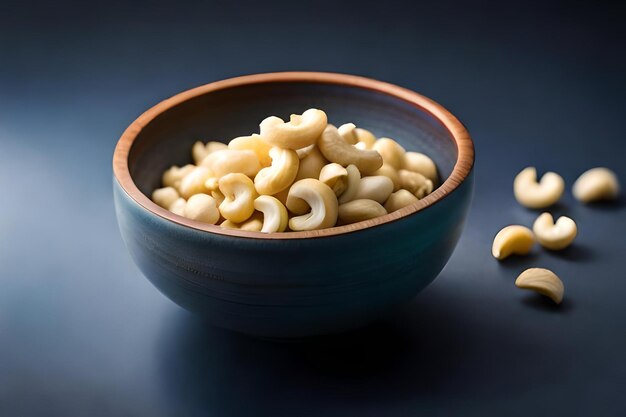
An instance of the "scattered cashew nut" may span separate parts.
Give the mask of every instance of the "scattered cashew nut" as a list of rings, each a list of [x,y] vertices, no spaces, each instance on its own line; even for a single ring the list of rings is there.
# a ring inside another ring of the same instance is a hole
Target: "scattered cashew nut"
[[[514,183],[514,195],[518,202],[524,206],[533,209],[538,209],[548,207],[556,203],[560,198],[564,190],[564,182],[561,176],[553,172],[546,172],[538,183],[537,181],[537,173],[535,167],[527,167],[520,172],[515,178]]]
[[[381,204],[382,204],[386,201],[393,191],[394,186],[392,180],[385,176],[370,176],[361,178],[357,187],[357,190],[353,198],[355,200],[360,199],[373,200]]]
[[[404,189],[401,189],[391,194],[385,203],[384,207],[387,211],[389,213],[396,211],[404,207],[415,203],[419,201],[417,197],[409,191]]]
[[[415,195],[419,199],[421,199],[432,192],[434,187],[432,181],[428,179],[422,174],[404,169],[398,171],[401,187],[409,191]]]
[[[303,148],[315,143],[327,124],[327,117],[324,111],[316,109],[308,109],[301,115],[292,115],[291,120],[286,123],[278,117],[272,116],[265,119],[260,123],[260,134],[265,141],[270,145],[293,150]]]
[[[249,177],[241,173],[230,173],[219,179],[219,189],[225,197],[223,202],[219,205],[219,209],[223,217],[234,223],[240,223],[248,219],[254,211],[254,200],[257,196],[254,184]]]
[[[397,170],[390,165],[383,162],[383,165],[376,171],[372,175],[376,176],[383,175],[391,179],[393,183],[394,188],[393,189],[394,192],[399,190],[401,187],[400,178]]]
[[[337,163],[343,166],[354,164],[362,174],[366,174],[374,172],[382,166],[383,160],[381,156],[377,151],[369,150],[360,150],[346,142],[340,135],[336,127],[332,125],[328,125],[319,138],[317,144],[321,152],[329,161]]]
[[[344,192],[339,196],[338,200],[339,204],[343,204],[353,200],[358,190],[359,184],[361,180],[361,175],[359,169],[354,165],[347,165],[346,170],[348,175],[347,178],[347,186]]]
[[[209,168],[214,175],[220,178],[227,174],[234,173],[241,173],[252,178],[258,173],[261,167],[258,157],[254,151],[248,150],[222,149],[211,153],[201,162],[201,166]]]
[[[336,163],[331,163],[324,166],[320,172],[319,180],[333,189],[333,190],[337,196],[341,195],[345,191],[347,187],[348,175],[348,171],[342,166]]]
[[[261,195],[254,200],[254,208],[263,214],[263,224],[261,232],[265,233],[282,232],[287,228],[288,222],[288,215],[287,210],[283,204],[276,198],[268,195]]]
[[[212,176],[212,172],[207,168],[203,166],[194,167],[194,168],[180,181],[179,190],[181,196],[186,199],[197,193],[203,193],[209,191],[205,186],[205,181]]]
[[[586,203],[603,200],[611,200],[617,198],[620,190],[619,183],[614,172],[606,168],[599,167],[588,170],[579,177],[574,184],[572,191],[575,197],[581,202]]]
[[[152,196],[152,201],[161,207],[167,209],[179,198],[179,195],[175,188],[171,187],[163,187],[165,188],[160,188],[153,191]]]
[[[354,145],[359,142],[358,137],[356,133],[356,126],[352,123],[347,123],[338,127],[338,132],[345,141],[349,144]]]
[[[515,284],[518,288],[532,290],[550,298],[558,305],[562,302],[564,291],[564,287],[563,283],[558,276],[548,269],[540,268],[530,268],[521,273],[516,279]]]
[[[437,168],[433,160],[424,154],[422,153],[409,151],[405,153],[402,168],[411,171],[419,173],[423,175],[435,184],[438,184],[438,177]]]
[[[256,176],[254,180],[255,187],[258,193],[264,195],[273,195],[287,188],[293,183],[298,171],[300,161],[295,151],[290,149],[282,149],[274,146],[269,152],[272,161],[271,166],[261,169]]]
[[[338,218],[345,224],[350,224],[374,218],[387,214],[386,210],[379,202],[368,199],[357,199],[341,205],[338,208]]]
[[[332,189],[320,181],[315,179],[308,178],[299,181],[293,184],[290,189],[287,201],[287,207],[291,210],[290,204],[292,200],[297,199],[303,200],[310,206],[310,212],[303,215],[294,217],[289,220],[289,228],[294,231],[313,230],[325,228],[334,226],[337,220],[338,212],[338,201]]]
[[[397,170],[402,168],[404,163],[405,156],[406,150],[399,144],[395,140],[388,138],[380,138],[374,143],[373,148],[376,151],[382,156],[384,163],[388,164]]]
[[[228,148],[234,150],[244,150],[253,151],[256,155],[262,167],[268,167],[271,163],[271,158],[268,151],[273,147],[263,140],[260,135],[256,134],[249,136],[242,136],[232,139],[228,144]]]
[[[184,216],[184,213],[187,202],[184,198],[179,198],[173,202],[169,208],[169,211],[175,214],[180,216]]]
[[[216,224],[220,217],[220,213],[217,207],[215,199],[207,194],[199,193],[200,194],[195,194],[189,198],[184,209],[184,217],[206,223],[211,224]]]
[[[500,260],[504,259],[513,254],[522,255],[528,254],[534,245],[534,236],[531,230],[526,227],[518,225],[512,225],[504,228],[498,232],[494,239],[492,246],[492,254],[496,259]]]
[[[577,235],[577,227],[575,222],[569,217],[561,216],[555,223],[551,214],[546,212],[537,217],[533,225],[533,231],[538,242],[545,248],[553,250],[560,250],[565,248],[571,244]]]

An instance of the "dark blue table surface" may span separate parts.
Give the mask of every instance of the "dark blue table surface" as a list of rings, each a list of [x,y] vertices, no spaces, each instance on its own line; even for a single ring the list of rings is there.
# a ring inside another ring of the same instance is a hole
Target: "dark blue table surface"
[[[581,172],[595,166],[610,166],[626,186],[624,119],[626,107],[626,20],[623,6],[592,8],[568,3],[532,6],[525,2],[482,3],[481,9],[443,1],[411,7],[395,1],[335,5],[331,2],[276,4],[214,2],[127,4],[123,2],[8,2],[0,5],[0,416],[94,416],[305,415],[622,416],[626,415],[626,206],[624,197],[615,204],[586,207],[573,200],[569,187]],[[120,238],[113,210],[110,161],[115,143],[125,127],[147,107],[184,89],[239,74],[291,69],[322,70],[360,74],[403,85],[441,102],[465,123],[476,141],[476,192],[466,228],[454,255],[437,280],[416,297],[408,309],[377,325],[351,334],[304,343],[276,344],[212,329],[162,296],[136,269]],[[536,249],[531,256],[499,263],[490,257],[491,238],[503,226],[513,223],[530,225],[537,214],[515,204],[511,187],[513,176],[527,164],[561,173],[569,188],[554,214],[567,214],[577,221],[580,234],[572,248],[555,254]],[[562,277],[566,287],[564,303],[557,309],[543,299],[515,288],[514,279],[524,268],[548,267]]]

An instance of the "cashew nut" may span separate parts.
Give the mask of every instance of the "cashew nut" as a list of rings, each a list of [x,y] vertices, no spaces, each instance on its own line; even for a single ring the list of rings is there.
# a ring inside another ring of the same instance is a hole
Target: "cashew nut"
[[[227,145],[221,142],[213,141],[209,142],[206,144],[200,141],[196,141],[192,147],[192,157],[195,163],[196,164],[200,164],[203,159],[209,154],[218,150],[226,149]]]
[[[338,200],[339,204],[343,204],[353,200],[358,190],[359,185],[361,180],[361,175],[358,168],[354,165],[349,165],[345,168],[348,174],[347,179],[347,186],[344,192],[339,196]]]
[[[286,123],[278,117],[272,116],[265,119],[260,123],[260,134],[265,141],[273,146],[295,150],[308,146],[315,143],[327,124],[327,116],[323,111],[316,109],[308,109],[301,116],[297,115],[292,115],[291,120]]]
[[[372,149],[376,141],[376,137],[368,130],[361,128],[356,128],[354,131],[358,141],[354,146],[364,149]]]
[[[235,223],[230,220],[226,220],[219,225],[224,228],[243,230],[248,231],[261,232],[263,224],[262,216],[258,213],[254,212],[250,218],[240,223]]]
[[[287,201],[287,207],[292,210],[290,203],[295,199],[300,199],[305,201],[312,210],[308,213],[300,216],[294,217],[289,220],[289,228],[295,231],[320,229],[334,226],[337,220],[338,212],[338,204],[336,196],[330,187],[315,179],[307,178],[299,181],[293,184],[290,189]]]
[[[533,225],[533,231],[539,243],[547,249],[556,250],[564,249],[572,243],[577,234],[577,227],[575,222],[570,218],[562,216],[555,223],[551,214],[546,212],[537,217]]]
[[[603,200],[609,200],[617,198],[620,190],[619,183],[616,175],[610,169],[598,167],[588,170],[579,177],[574,184],[572,191],[575,197],[581,202],[586,203]]]
[[[276,198],[268,195],[261,195],[254,200],[254,208],[263,214],[263,225],[261,231],[265,233],[282,232],[287,228],[288,220],[288,215],[287,210],[283,204]]]
[[[255,188],[259,194],[268,195],[275,194],[285,189],[293,183],[298,171],[300,161],[295,151],[290,149],[284,149],[273,147],[269,153],[272,160],[271,166],[261,169],[256,176],[254,180]]]
[[[384,207],[387,211],[389,213],[393,212],[411,204],[413,204],[419,201],[419,199],[409,191],[404,189],[401,189],[391,194],[385,203]]]
[[[341,205],[338,208],[338,217],[344,225],[358,222],[381,216],[387,214],[386,209],[381,204],[376,201],[368,199],[357,199]]]
[[[163,186],[168,187],[172,187],[179,190],[180,185],[183,178],[193,170],[196,166],[189,164],[182,167],[173,166],[164,172],[162,178],[162,182]]]
[[[564,189],[564,182],[561,176],[553,172],[546,172],[539,182],[537,182],[537,173],[535,167],[527,167],[520,172],[515,178],[514,183],[514,193],[515,197],[519,203],[526,207],[534,209],[544,208],[552,205],[560,199]]]
[[[391,179],[394,187],[393,192],[397,191],[401,188],[401,184],[399,175],[396,169],[395,169],[389,164],[384,163],[377,171],[371,174],[375,176],[383,175]]]
[[[206,223],[211,224],[216,224],[220,217],[220,213],[217,207],[215,199],[207,194],[200,193],[194,195],[189,198],[184,209],[184,217]]]
[[[394,140],[389,138],[380,138],[374,143],[373,148],[376,151],[382,156],[383,161],[391,166],[396,169],[400,169],[403,167],[405,154],[406,153],[405,149]]]
[[[504,228],[498,232],[494,239],[492,247],[492,254],[496,259],[501,260],[513,254],[522,255],[528,254],[534,245],[534,237],[532,231],[526,227],[518,225],[512,225]]]
[[[179,191],[182,197],[187,199],[193,195],[199,193],[204,193],[210,191],[205,186],[205,181],[212,176],[212,172],[207,167],[199,166],[194,168],[180,181]]]
[[[185,199],[183,198],[179,198],[173,202],[169,208],[169,211],[175,214],[180,216],[184,216],[184,211],[187,203]]]
[[[262,167],[266,167],[270,165],[272,161],[268,151],[273,147],[263,140],[260,135],[256,134],[249,136],[243,136],[232,139],[228,144],[228,148],[234,150],[244,150],[253,151],[256,155]]]
[[[348,176],[348,172],[345,168],[340,165],[336,163],[331,163],[324,166],[320,172],[319,180],[333,189],[333,190],[337,196],[341,195],[345,191],[347,187]]]
[[[433,182],[433,184],[438,184],[438,178],[437,167],[431,158],[419,152],[405,152],[402,168],[411,171],[416,172],[421,174]]]
[[[222,192],[218,189],[214,190],[211,191],[211,196],[216,200],[216,204],[218,208],[224,200],[226,198],[225,197]]]
[[[299,165],[298,172],[294,181],[306,178],[311,178],[318,179],[322,168],[329,163],[328,161],[322,154],[317,146],[314,146],[311,150],[308,155],[300,159]]]
[[[433,191],[433,185],[432,181],[428,179],[423,175],[409,170],[402,169],[398,171],[401,187],[409,191],[415,195],[418,199],[422,199]]]
[[[179,198],[178,192],[172,187],[163,187],[165,188],[160,188],[153,191],[152,196],[152,201],[161,207],[167,209]]]
[[[564,287],[563,283],[558,276],[548,269],[540,268],[530,268],[521,273],[516,279],[515,284],[518,288],[531,290],[548,297],[558,304],[562,302],[564,291]]]
[[[356,133],[356,126],[352,123],[347,123],[338,127],[338,132],[341,136],[348,144],[355,145],[359,140]]]
[[[209,168],[216,177],[220,178],[229,173],[241,173],[253,178],[258,173],[261,168],[260,162],[255,152],[248,150],[224,149],[210,153],[201,163],[201,166]]]
[[[357,187],[357,190],[353,198],[355,200],[365,199],[368,200],[373,200],[382,205],[389,197],[393,190],[393,183],[391,179],[385,176],[370,176],[361,178],[361,179]]]
[[[212,192],[213,191],[218,189],[219,187],[219,178],[214,177],[210,177],[204,181],[204,186],[207,190]]]
[[[311,154],[316,146],[315,142],[314,144],[308,146],[303,148],[297,149],[296,152],[300,160],[306,157]]]
[[[381,156],[378,152],[370,150],[360,150],[346,142],[339,134],[336,127],[328,125],[319,138],[317,143],[321,152],[329,161],[337,163],[343,166],[354,164],[362,174],[368,174],[374,172],[382,166],[383,160]]]
[[[257,196],[254,184],[248,176],[240,173],[230,173],[219,179],[219,189],[225,197],[223,202],[219,205],[219,209],[223,217],[235,223],[240,223],[248,219],[254,211],[254,200]]]

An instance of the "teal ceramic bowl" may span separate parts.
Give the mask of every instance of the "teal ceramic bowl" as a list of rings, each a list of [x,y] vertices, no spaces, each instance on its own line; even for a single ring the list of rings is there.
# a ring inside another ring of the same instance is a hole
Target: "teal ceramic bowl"
[[[216,82],[181,93],[156,105],[131,124],[121,137],[113,157],[115,207],[122,236],[134,260],[144,274],[162,293],[184,308],[203,315],[214,325],[257,336],[283,338],[302,337],[339,332],[361,326],[383,315],[394,307],[409,301],[438,275],[448,260],[460,236],[472,195],[474,150],[470,136],[461,123],[440,105],[416,93],[394,85],[356,76],[326,73],[290,72],[245,76]],[[268,234],[224,229],[182,218],[159,207],[147,197],[159,186],[162,172],[170,166],[190,163],[190,146],[198,139],[227,141],[231,138],[257,131],[259,121],[269,115],[287,116],[312,107],[325,110],[332,124],[352,122],[380,136],[393,137],[407,149],[423,152],[433,158],[439,169],[442,183],[434,192],[414,205],[375,219],[319,231]]]

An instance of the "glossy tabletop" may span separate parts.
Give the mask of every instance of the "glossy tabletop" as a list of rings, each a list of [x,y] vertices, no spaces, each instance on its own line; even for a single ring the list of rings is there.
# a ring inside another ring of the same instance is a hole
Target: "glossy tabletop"
[[[624,117],[626,109],[626,67],[624,9],[488,4],[481,11],[442,1],[414,8],[392,1],[377,6],[319,3],[294,20],[289,4],[234,6],[226,2],[127,4],[123,2],[61,4],[7,1],[0,4],[0,406],[0,416],[174,416],[350,416],[462,415],[467,416],[626,416],[626,272],[626,197],[613,204],[585,206],[574,201],[569,188],[580,173],[596,165],[613,168],[626,188]],[[117,226],[112,202],[111,158],[116,141],[126,126],[148,107],[184,89],[235,75],[278,70],[312,70],[354,73],[402,85],[440,102],[466,124],[476,143],[475,195],[463,236],[446,269],[408,307],[382,322],[354,333],[294,343],[275,343],[212,329],[162,296],[139,272],[123,244]],[[518,206],[511,193],[513,176],[528,164],[561,173],[568,189],[553,214],[567,214],[579,224],[579,236],[572,248],[555,254],[536,247],[530,256],[497,262],[490,256],[491,239],[500,228],[511,223],[531,225],[537,213]],[[515,276],[528,267],[549,267],[565,281],[565,301],[559,306],[514,287]]]

